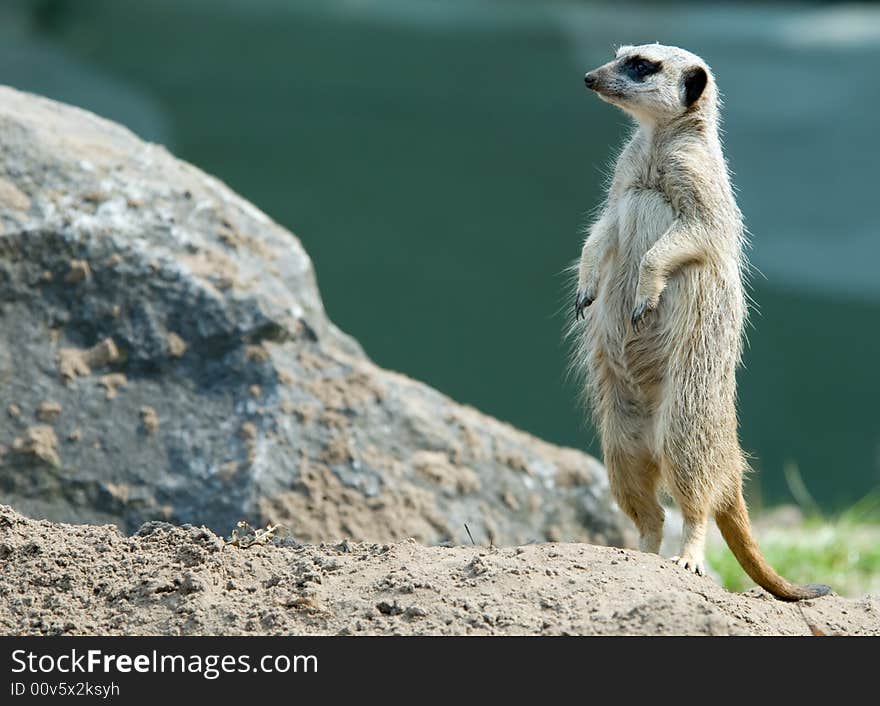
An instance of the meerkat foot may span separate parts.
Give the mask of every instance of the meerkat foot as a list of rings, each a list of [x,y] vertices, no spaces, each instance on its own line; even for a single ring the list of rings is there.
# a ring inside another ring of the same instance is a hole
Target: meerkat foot
[[[674,556],[671,560],[677,565],[697,575],[704,576],[706,575],[703,558],[694,558],[684,555],[686,556]]]

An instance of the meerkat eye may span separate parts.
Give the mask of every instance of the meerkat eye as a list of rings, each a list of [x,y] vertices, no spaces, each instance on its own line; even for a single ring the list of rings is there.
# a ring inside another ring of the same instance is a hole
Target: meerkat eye
[[[661,62],[653,62],[638,56],[631,58],[624,62],[623,69],[633,80],[640,81],[651,75],[658,73],[662,67]]]

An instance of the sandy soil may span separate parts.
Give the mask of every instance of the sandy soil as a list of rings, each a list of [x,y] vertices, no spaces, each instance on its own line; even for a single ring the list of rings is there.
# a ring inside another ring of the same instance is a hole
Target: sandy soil
[[[745,594],[730,594],[707,578],[695,577],[659,557],[626,550],[581,544],[540,544],[511,548],[461,547],[426,547],[411,541],[388,544],[349,543],[297,546],[283,540],[242,548],[232,546],[206,529],[149,522],[134,537],[126,537],[111,526],[65,525],[27,519],[5,506],[0,508],[0,631],[5,634],[355,634],[584,634],[809,635],[813,633],[880,636],[880,600],[870,596],[857,601],[831,596],[795,605],[780,603],[757,589]]]

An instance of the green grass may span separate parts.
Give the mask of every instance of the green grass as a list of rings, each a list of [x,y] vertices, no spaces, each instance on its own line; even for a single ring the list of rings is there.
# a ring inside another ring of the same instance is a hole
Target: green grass
[[[854,597],[880,593],[880,489],[877,489],[835,518],[813,514],[794,526],[780,526],[772,522],[772,514],[755,517],[754,531],[765,557],[778,572],[790,580],[799,583],[827,583],[839,595]],[[755,585],[742,570],[730,551],[720,539],[709,543],[707,554],[709,564],[718,574],[724,586],[731,591],[741,591]]]

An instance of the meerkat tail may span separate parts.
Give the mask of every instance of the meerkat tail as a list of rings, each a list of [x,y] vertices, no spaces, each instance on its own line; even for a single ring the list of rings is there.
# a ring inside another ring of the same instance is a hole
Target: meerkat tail
[[[795,601],[820,597],[830,592],[830,587],[823,584],[796,585],[781,577],[765,560],[752,534],[747,508],[741,493],[738,493],[735,502],[715,514],[716,523],[724,539],[743,569],[755,582],[780,600]]]

